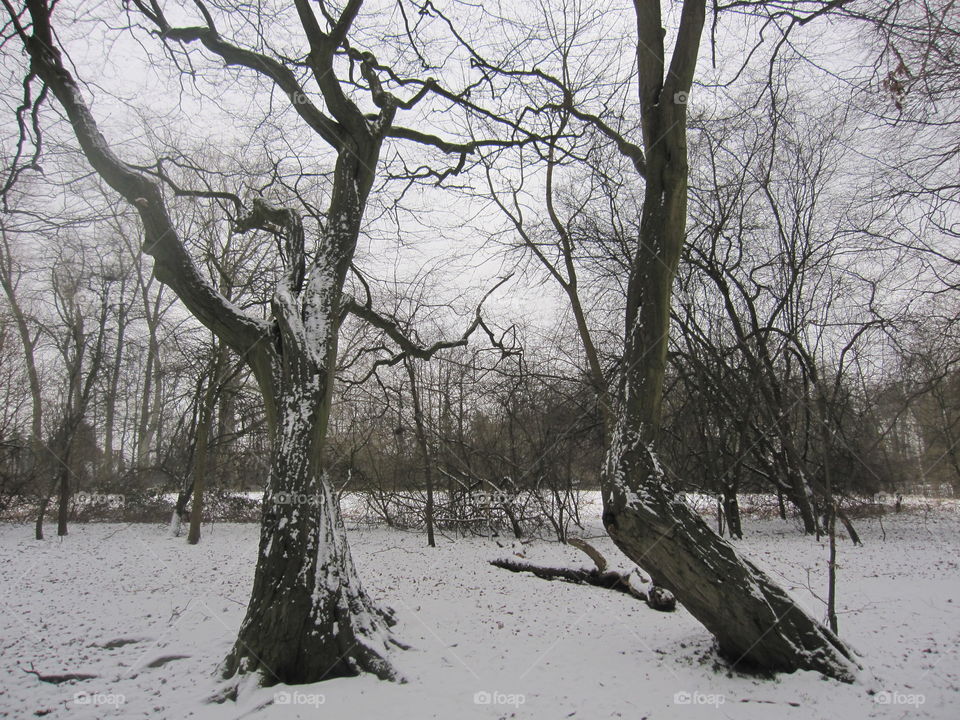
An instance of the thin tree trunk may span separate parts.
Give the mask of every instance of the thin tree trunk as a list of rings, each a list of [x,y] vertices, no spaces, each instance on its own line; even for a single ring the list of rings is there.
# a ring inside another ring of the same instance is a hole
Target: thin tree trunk
[[[31,336],[25,313],[19,303],[16,291],[17,279],[14,278],[14,263],[5,228],[0,221],[0,239],[2,243],[0,250],[0,283],[8,300],[22,346],[31,396],[31,448],[33,456],[32,476],[35,482],[42,488],[35,528],[35,539],[43,540],[43,522],[50,495],[46,485],[46,473],[49,466],[49,453],[43,438],[43,408],[40,384],[36,361],[36,340]]]
[[[835,526],[836,522],[836,510],[833,498],[828,496],[827,501],[829,505],[828,516],[829,550],[828,575],[828,592],[827,611],[830,630],[834,633],[838,633],[838,624],[836,612],[836,572],[837,566],[836,559],[837,555]]]
[[[59,483],[58,502],[58,536],[62,537],[68,535],[68,519],[70,496],[69,483],[69,479],[70,472],[68,468],[69,456],[60,458],[62,464],[58,472]]]
[[[723,494],[723,511],[727,521],[728,534],[731,539],[735,538],[742,539],[742,530],[736,486],[725,488]]]
[[[51,492],[47,492],[41,497],[35,522],[35,540],[44,540],[44,531],[43,529],[45,514],[49,505]]]
[[[836,547],[836,506],[833,493],[831,465],[832,439],[829,408],[825,392],[817,387],[818,404],[821,416],[820,420],[822,443],[825,504],[827,504],[826,521],[829,546],[827,616],[830,629],[833,633],[838,633],[838,623],[836,613],[837,548]]]
[[[162,286],[158,288],[157,294],[152,304],[149,297],[149,284],[143,284],[141,289],[148,332],[147,355],[144,371],[144,385],[141,397],[141,404],[137,438],[137,466],[141,469],[149,464],[151,449],[157,425],[156,416],[159,411],[159,398],[160,394],[159,381],[159,343],[158,339],[159,321],[163,290]]]
[[[126,277],[121,282],[120,290],[117,334],[108,390],[105,398],[103,454],[100,465],[99,472],[100,481],[103,486],[113,480],[114,466],[114,438],[116,415],[116,406],[123,356],[124,342],[127,323],[127,316],[128,308],[123,304],[126,287]]]
[[[432,460],[425,427],[415,371],[413,365],[413,360],[406,358],[404,362],[411,385],[411,395],[418,447],[421,459],[426,489],[426,495],[425,520],[429,547],[435,547],[434,524],[434,510]]]
[[[213,411],[217,399],[220,372],[226,360],[226,348],[219,348],[214,351],[216,356],[201,404],[196,434],[196,445],[194,455],[192,504],[187,542],[192,545],[200,542],[203,511],[204,490],[207,476],[209,438],[211,430]]]
[[[854,545],[862,545],[862,542],[857,532],[845,511],[838,507],[837,506],[836,511],[837,517],[844,526],[847,531],[850,538]]]

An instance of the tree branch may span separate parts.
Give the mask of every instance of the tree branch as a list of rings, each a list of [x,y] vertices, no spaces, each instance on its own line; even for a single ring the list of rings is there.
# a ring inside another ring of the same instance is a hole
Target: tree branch
[[[84,100],[75,79],[63,64],[61,53],[56,47],[50,22],[50,8],[45,0],[28,0],[27,5],[32,20],[33,32],[25,41],[26,49],[31,59],[31,71],[45,82],[66,112],[82,150],[90,163],[103,180],[137,210],[144,228],[145,240],[143,251],[155,258],[154,275],[174,291],[195,317],[241,354],[246,353],[260,338],[266,327],[263,321],[247,316],[218,292],[200,273],[185,248],[168,214],[160,188],[152,181],[115,155]]]

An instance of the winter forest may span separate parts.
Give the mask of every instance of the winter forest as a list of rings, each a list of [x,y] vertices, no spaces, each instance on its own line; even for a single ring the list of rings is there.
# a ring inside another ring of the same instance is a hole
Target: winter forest
[[[957,718],[960,686],[960,4],[955,0],[306,0],[2,0],[0,164],[0,718],[404,719],[571,718]]]

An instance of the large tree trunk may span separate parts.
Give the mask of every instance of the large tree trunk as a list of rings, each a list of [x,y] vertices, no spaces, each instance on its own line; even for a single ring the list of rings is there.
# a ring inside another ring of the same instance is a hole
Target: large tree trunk
[[[625,442],[621,439],[637,435],[622,427],[611,451],[604,492],[604,523],[609,535],[623,552],[649,572],[655,583],[672,591],[682,605],[716,637],[720,651],[735,667],[772,671],[815,670],[843,680],[851,680],[857,667],[852,654],[833,633],[820,625],[752,563],[738,555],[735,549],[712,531],[697,514],[664,487],[664,479],[653,452],[642,442]]]
[[[322,444],[330,398],[314,381],[311,386],[293,388],[276,404],[281,414],[275,432],[268,488],[264,496],[260,548],[251,599],[235,645],[223,668],[227,677],[238,672],[260,672],[265,684],[295,684],[371,672],[382,678],[396,677],[386,655],[393,640],[387,627],[393,623],[389,614],[377,608],[363,591],[351,557],[340,512],[327,477],[322,470],[318,450]]]
[[[324,450],[331,406],[343,284],[359,228],[361,214],[352,177],[357,165],[356,158],[340,156],[329,221],[332,230],[321,242],[328,251],[320,256],[303,282],[303,229],[299,217],[290,210],[274,210],[258,202],[245,227],[282,226],[291,267],[286,280],[274,297],[271,310],[277,326],[270,343],[261,343],[248,356],[265,400],[267,421],[272,434],[271,468],[263,503],[260,548],[250,602],[234,648],[225,663],[225,675],[256,670],[265,683],[300,684],[368,671],[385,680],[397,677],[387,657],[391,644],[402,647],[391,635],[392,614],[377,607],[363,591],[351,557],[338,504],[324,466]],[[295,300],[292,291],[303,285],[301,300]]]
[[[851,680],[857,667],[848,648],[801,609],[756,566],[742,558],[670,489],[656,455],[667,352],[672,285],[685,237],[687,186],[686,94],[691,88],[705,14],[704,0],[684,0],[673,57],[666,73],[659,0],[635,0],[646,185],[639,234],[635,245],[627,291],[623,367],[616,407],[610,419],[611,438],[601,482],[604,507],[603,522],[613,541],[632,560],[648,571],[655,583],[668,589],[716,637],[721,652],[735,665],[773,671],[816,670],[835,678]]]
[[[720,651],[734,666],[772,671],[816,670],[833,677],[851,681],[857,666],[851,653],[835,635],[815,621],[757,567],[741,556],[670,490],[654,449],[657,440],[669,325],[669,306],[673,276],[683,237],[686,192],[685,173],[678,173],[677,165],[685,164],[685,147],[682,143],[673,157],[667,156],[662,167],[650,161],[636,272],[631,279],[626,330],[625,366],[615,427],[602,480],[605,527],[617,546],[632,560],[649,572],[654,582],[672,591],[679,602],[717,638]]]
[[[236,223],[235,232],[257,229],[284,237],[283,273],[273,298],[268,322],[245,312],[221,295],[197,268],[175,226],[156,178],[119,159],[99,129],[76,80],[63,62],[51,21],[51,2],[28,0],[29,30],[15,29],[31,59],[31,72],[42,81],[64,109],[83,152],[101,178],[136,210],[144,226],[143,250],[154,258],[153,276],[173,290],[189,311],[250,365],[263,394],[266,419],[273,438],[271,470],[264,502],[260,549],[250,603],[235,646],[225,662],[225,673],[258,672],[265,683],[312,683],[328,677],[370,671],[383,678],[395,675],[386,657],[391,640],[388,614],[376,609],[361,588],[348,550],[343,524],[323,469],[322,453],[327,427],[341,313],[340,295],[354,255],[365,204],[374,182],[382,142],[401,102],[380,87],[372,59],[365,59],[363,71],[380,112],[375,121],[345,94],[333,66],[361,3],[348,2],[332,32],[324,35],[308,3],[296,3],[311,47],[309,61],[332,119],[308,104],[296,102],[295,107],[337,154],[328,208],[323,218],[320,241],[307,264],[303,225],[294,211],[273,209],[256,200],[251,213]],[[241,65],[272,78],[287,93],[298,84],[293,73],[276,71],[277,62],[226,41],[212,25],[171,28],[157,5],[142,15],[153,22],[166,40],[189,44],[200,42],[231,65]],[[305,503],[279,503],[283,492],[308,499]],[[141,425],[140,455],[150,445]]]

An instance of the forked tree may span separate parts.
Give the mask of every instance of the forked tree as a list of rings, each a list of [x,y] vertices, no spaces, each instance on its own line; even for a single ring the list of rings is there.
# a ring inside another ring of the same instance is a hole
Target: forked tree
[[[407,341],[388,318],[345,297],[344,288],[385,141],[392,139],[428,146],[453,158],[454,173],[477,148],[500,141],[452,141],[394,123],[399,111],[410,110],[427,97],[452,105],[454,95],[434,80],[400,76],[369,52],[360,52],[348,39],[363,0],[349,0],[340,12],[323,3],[294,2],[307,53],[296,60],[272,54],[269,41],[261,37],[255,50],[222,36],[211,10],[200,0],[194,3],[199,25],[176,27],[169,22],[159,0],[135,0],[125,4],[138,23],[147,26],[173,56],[201,45],[207,56],[266,79],[283,93],[302,122],[330,147],[334,159],[325,211],[311,247],[307,245],[301,214],[289,208],[277,208],[256,197],[234,220],[234,232],[262,231],[276,236],[283,249],[284,266],[264,320],[245,313],[216,290],[192,260],[168,203],[172,195],[212,196],[203,190],[190,191],[120,158],[100,128],[53,30],[53,2],[28,0],[21,12],[4,0],[10,23],[30,59],[25,107],[52,94],[64,111],[85,157],[104,181],[136,210],[143,226],[144,251],[154,258],[153,275],[174,291],[191,313],[248,364],[260,388],[272,441],[269,481],[264,495],[261,536],[251,599],[235,645],[224,664],[224,676],[256,671],[265,683],[304,683],[366,671],[385,679],[396,677],[388,651],[399,643],[390,632],[391,614],[375,605],[364,591],[351,558],[340,513],[325,471],[324,450],[337,355],[338,332],[345,311],[353,311],[389,334],[405,354],[426,359],[437,350],[466,342],[466,336],[480,325],[479,316],[461,339],[424,348]],[[237,3],[232,12],[247,12],[246,3]],[[391,86],[408,95],[405,101],[390,91]],[[40,83],[43,89],[30,96],[30,85]],[[308,500],[304,503],[278,502],[291,497]],[[435,180],[442,171],[426,172],[426,177]],[[265,17],[250,25],[263,28]]]
[[[636,135],[607,103],[598,111],[579,98],[596,96],[594,85],[578,88],[579,68],[573,67],[566,52],[577,44],[568,39],[557,39],[561,69],[551,75],[542,60],[527,68],[503,67],[474,52],[474,63],[492,75],[521,79],[552,96],[555,140],[545,153],[544,212],[555,235],[556,257],[546,257],[539,237],[523,240],[568,296],[584,348],[592,385],[597,388],[607,416],[608,448],[601,480],[604,525],[616,545],[678,599],[716,637],[720,651],[733,665],[772,671],[815,670],[832,677],[851,680],[859,666],[849,648],[800,607],[762,571],[721,538],[673,490],[658,460],[658,441],[670,326],[672,289],[686,234],[688,184],[687,101],[694,79],[706,14],[706,0],[684,0],[679,10],[672,51],[668,53],[660,0],[634,0],[636,31],[635,84],[639,128]],[[577,262],[587,250],[578,246],[572,224],[581,220],[579,211],[564,219],[558,215],[553,171],[579,157],[567,143],[586,127],[615,148],[643,186],[636,233],[628,240],[624,265],[625,307],[622,329],[622,353],[615,380],[605,370],[587,321],[577,275]],[[842,4],[745,1],[724,6],[752,13],[768,12],[774,26],[791,30]],[[513,223],[523,237],[523,213],[498,203],[511,214]]]
[[[716,636],[721,652],[734,663],[770,670],[812,669],[840,679],[852,679],[857,665],[850,650],[831,632],[811,617],[762,571],[711,530],[688,505],[671,492],[656,454],[667,352],[672,287],[685,237],[687,213],[687,98],[693,83],[706,11],[706,0],[684,0],[671,57],[666,56],[660,0],[634,0],[637,28],[638,95],[642,137],[639,144],[626,143],[645,184],[639,231],[631,260],[625,311],[623,362],[606,465],[602,477],[604,525],[619,548],[675,594],[679,601]]]

